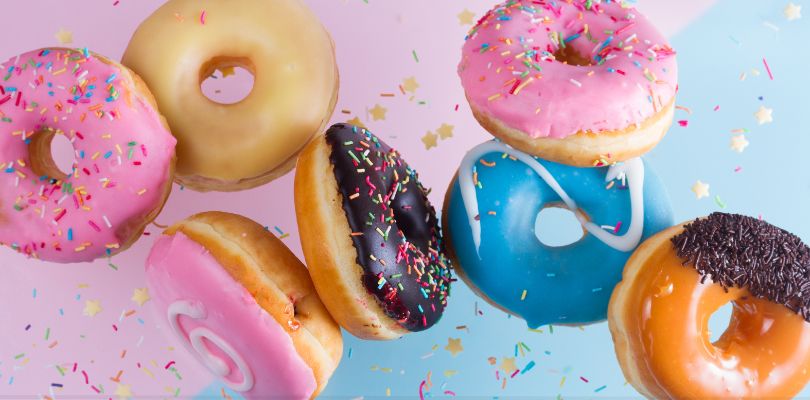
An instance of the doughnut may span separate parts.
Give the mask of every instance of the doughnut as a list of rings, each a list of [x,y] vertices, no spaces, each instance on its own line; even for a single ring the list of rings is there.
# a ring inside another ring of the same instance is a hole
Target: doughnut
[[[306,268],[284,244],[260,225],[242,216],[221,212],[207,212],[195,215],[172,226],[155,242],[146,264],[147,283],[159,318],[167,323],[171,334],[182,342],[189,352],[230,388],[249,399],[283,398],[288,399],[314,399],[324,388],[340,360],[342,352],[342,339],[340,330],[319,299]]]
[[[467,153],[448,189],[444,202],[443,225],[446,233],[448,253],[460,277],[481,297],[497,308],[524,319],[532,329],[546,324],[581,325],[605,320],[611,291],[620,280],[625,262],[641,240],[671,226],[673,222],[671,206],[665,186],[646,162],[638,158],[608,167],[596,168],[577,168],[535,158],[496,140],[478,145]],[[573,210],[583,229],[583,237],[577,241],[562,247],[548,246],[540,240],[535,228],[543,223],[541,211],[551,206]]]
[[[438,322],[447,304],[452,278],[450,265],[445,256],[443,238],[434,209],[427,197],[429,191],[422,186],[415,170],[411,169],[396,151],[366,129],[346,124],[338,124],[331,127],[324,136],[317,137],[303,152],[298,162],[295,180],[295,198],[296,212],[303,251],[315,286],[326,306],[341,326],[357,337],[376,340],[395,339],[408,333],[426,330]]]
[[[552,1],[508,0],[491,9],[470,31],[463,47],[459,75],[474,116],[485,129],[513,147],[547,160],[579,167],[593,166],[595,160],[623,161],[643,155],[661,140],[672,124],[678,72],[675,54],[665,38],[642,14],[618,1],[602,2],[587,0]]]
[[[315,134],[322,132],[335,107],[339,83],[334,48],[330,35],[301,0],[169,0],[140,25],[131,40],[122,62],[141,75],[152,90],[178,141],[177,181],[197,191],[237,191],[262,185],[289,172],[294,166],[299,153]],[[203,95],[200,84],[217,70],[228,67],[242,67],[255,77],[252,92],[241,102],[229,105],[216,103]]]
[[[761,220],[741,215],[714,213],[707,217],[663,231],[644,242],[631,257],[624,270],[623,279],[614,292],[609,306],[609,326],[619,361],[627,381],[648,398],[669,399],[705,398],[791,398],[798,394],[810,378],[810,249],[796,236]],[[729,326],[716,342],[711,342],[708,324],[710,316],[722,306],[732,302],[733,308]]]
[[[157,109],[151,93],[138,77],[125,67],[107,58],[84,49],[46,48],[22,54],[0,64],[3,76],[0,86],[0,229],[0,243],[30,257],[52,262],[66,263],[87,262],[124,251],[139,239],[145,228],[160,212],[171,190],[175,160],[175,140]],[[51,142],[59,136],[72,144],[73,158],[71,171],[61,172],[52,155]]]

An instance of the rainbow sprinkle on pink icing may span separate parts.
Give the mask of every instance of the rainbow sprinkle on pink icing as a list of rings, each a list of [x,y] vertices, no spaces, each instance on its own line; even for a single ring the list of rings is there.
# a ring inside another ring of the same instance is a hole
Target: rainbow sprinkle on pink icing
[[[43,49],[20,55],[0,65],[0,215],[0,242],[29,256],[57,262],[83,262],[115,253],[135,234],[139,234],[149,214],[161,207],[175,152],[176,141],[163,124],[160,115],[144,97],[132,91],[134,83],[129,72],[104,62],[87,50]],[[71,173],[64,179],[37,175],[32,168],[29,153],[32,137],[43,130],[66,137],[73,145],[74,159]]]
[[[637,10],[617,1],[571,0],[507,0],[488,12],[467,35],[459,72],[468,100],[475,109],[535,138],[542,137],[562,138],[581,132],[599,132],[623,129],[643,122],[671,104],[677,91],[677,65],[674,52],[662,34]]]

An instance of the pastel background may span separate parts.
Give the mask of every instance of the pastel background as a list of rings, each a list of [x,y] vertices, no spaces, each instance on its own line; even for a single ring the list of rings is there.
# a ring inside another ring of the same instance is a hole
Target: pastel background
[[[720,210],[760,216],[810,241],[810,171],[806,162],[810,146],[807,100],[810,27],[805,19],[789,21],[783,13],[787,1],[723,0],[640,0],[639,7],[670,36],[678,53],[681,74],[676,123],[664,141],[647,157],[669,188],[678,221]],[[6,248],[0,250],[0,398],[176,398],[229,396],[168,332],[166,322],[146,303],[142,306],[131,299],[136,290],[145,286],[143,264],[159,228],[152,226],[137,246],[113,259],[78,265],[57,265],[28,260]],[[431,201],[440,205],[445,189],[466,150],[489,138],[471,116],[455,71],[466,30],[466,11],[479,16],[493,4],[493,0],[307,0],[335,38],[342,81],[335,122],[357,119],[400,150],[432,190]],[[577,398],[638,396],[624,379],[615,359],[610,336],[604,323],[582,328],[548,327],[529,332],[524,322],[491,308],[460,283],[455,285],[447,314],[434,329],[393,342],[363,342],[346,334],[343,361],[323,396],[337,398],[418,398],[421,381],[425,397],[512,398],[531,396]],[[0,42],[0,58],[6,59],[37,47],[59,45],[55,33],[72,33],[73,46],[88,48],[119,59],[137,25],[163,2],[159,0],[3,1],[3,38]],[[241,213],[266,225],[300,256],[301,252],[293,213],[292,174],[249,193],[201,194],[176,188],[158,222],[166,225],[193,213],[213,209]],[[427,150],[422,138],[436,133],[444,124],[452,126],[452,137]],[[213,81],[209,87],[226,96],[245,80],[230,78]],[[710,184],[710,196],[698,201],[690,189],[697,180]],[[773,110],[773,122],[760,125],[753,114],[762,107]],[[730,149],[731,139],[743,135],[750,144],[741,154]],[[454,355],[445,349],[449,339],[459,339],[464,350]],[[82,315],[89,300],[103,309],[93,317]],[[505,379],[501,366],[519,369],[523,372]],[[722,331],[723,314],[715,322],[716,332]]]

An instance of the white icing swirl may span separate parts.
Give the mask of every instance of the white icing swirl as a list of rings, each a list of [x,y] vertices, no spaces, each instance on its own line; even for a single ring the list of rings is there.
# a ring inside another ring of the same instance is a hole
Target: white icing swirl
[[[473,170],[477,161],[487,154],[494,153],[507,154],[524,163],[542,178],[545,182],[562,200],[568,209],[575,213],[580,223],[586,230],[607,245],[619,251],[629,252],[636,248],[640,242],[643,233],[644,217],[644,201],[643,196],[645,173],[643,161],[639,158],[634,158],[623,163],[611,166],[608,170],[605,181],[609,182],[615,179],[626,179],[629,187],[631,204],[631,222],[627,232],[620,236],[607,232],[599,226],[589,221],[578,211],[578,207],[548,170],[533,157],[510,147],[504,143],[491,141],[477,146],[468,152],[461,164],[459,174],[459,181],[462,197],[467,213],[476,250],[479,253],[481,238],[481,228],[478,203],[475,184],[473,180]]]
[[[239,392],[246,392],[252,389],[254,385],[254,375],[242,356],[225,340],[215,333],[205,327],[197,327],[186,334],[180,325],[178,318],[181,314],[196,320],[204,320],[208,316],[204,305],[200,303],[195,303],[185,300],[180,300],[171,304],[168,309],[168,320],[173,330],[189,348],[211,372],[221,379],[233,390]],[[203,339],[207,340],[228,356],[243,377],[242,382],[226,379],[232,373],[228,363],[210,352]]]

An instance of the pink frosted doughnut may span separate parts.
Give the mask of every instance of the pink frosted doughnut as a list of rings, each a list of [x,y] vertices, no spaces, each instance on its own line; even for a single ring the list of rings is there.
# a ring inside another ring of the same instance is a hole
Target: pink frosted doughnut
[[[158,314],[167,324],[168,329],[205,366],[228,386],[248,399],[313,399],[326,385],[342,355],[342,339],[340,330],[319,299],[306,268],[284,244],[260,225],[242,216],[219,212],[208,212],[193,216],[170,227],[156,242],[147,261],[146,272],[148,285]]]
[[[89,51],[53,48],[33,51],[16,57],[0,65],[0,243],[32,257],[55,262],[84,262],[123,251],[138,239],[146,226],[160,211],[171,189],[176,142],[158,111],[150,93],[137,76],[119,64]],[[70,140],[75,151],[71,174],[59,171],[51,155],[51,141],[60,134]]]
[[[596,160],[621,161],[644,154],[658,143],[671,125],[677,88],[677,65],[675,55],[664,36],[638,11],[617,1],[579,0],[508,0],[489,11],[468,34],[459,68],[459,74],[474,115],[488,131],[514,147],[545,159],[577,166],[592,166]]]

